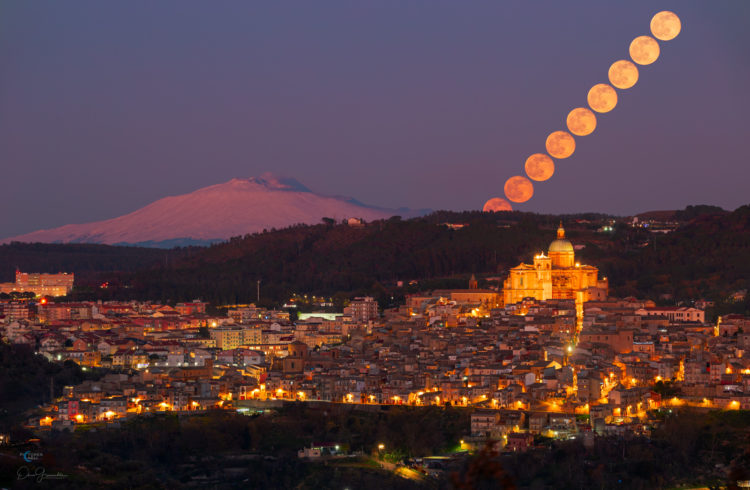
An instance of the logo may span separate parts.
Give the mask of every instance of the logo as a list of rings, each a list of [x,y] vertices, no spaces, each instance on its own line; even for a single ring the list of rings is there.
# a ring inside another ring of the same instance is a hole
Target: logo
[[[25,462],[29,463],[38,460],[42,458],[43,454],[43,453],[28,451],[23,452],[25,453],[21,453],[21,455]]]

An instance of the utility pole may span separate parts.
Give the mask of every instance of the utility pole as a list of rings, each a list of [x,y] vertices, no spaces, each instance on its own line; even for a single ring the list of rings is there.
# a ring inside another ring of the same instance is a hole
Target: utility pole
[[[260,287],[261,279],[257,280],[257,303],[259,303],[260,299]]]

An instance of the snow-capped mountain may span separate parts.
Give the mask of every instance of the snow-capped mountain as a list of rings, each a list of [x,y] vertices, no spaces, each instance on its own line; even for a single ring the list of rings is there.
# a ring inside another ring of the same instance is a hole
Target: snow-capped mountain
[[[265,174],[260,177],[245,179],[233,179],[226,183],[209,186],[187,194],[163,198],[131,213],[113,219],[83,224],[71,224],[48,230],[42,230],[2,240],[2,244],[13,241],[28,242],[67,243],[136,244],[158,246],[213,242],[266,229],[281,228],[300,223],[307,224],[320,223],[323,216],[338,220],[355,217],[367,221],[385,218],[395,215],[412,216],[423,213],[404,209],[392,210],[366,206],[350,198],[332,197],[316,194],[295,180]]]

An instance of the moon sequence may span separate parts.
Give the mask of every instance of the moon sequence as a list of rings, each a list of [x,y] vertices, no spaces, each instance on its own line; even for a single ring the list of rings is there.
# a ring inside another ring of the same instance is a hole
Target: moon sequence
[[[613,62],[608,71],[608,80],[611,84],[601,83],[594,85],[586,95],[589,108],[578,107],[570,111],[566,119],[566,125],[570,133],[563,131],[555,131],[546,138],[545,146],[548,154],[536,153],[528,157],[524,166],[528,178],[522,176],[514,176],[505,181],[504,192],[508,200],[517,203],[522,203],[531,199],[534,193],[533,184],[529,178],[538,181],[546,181],[555,174],[555,164],[552,158],[561,159],[570,157],[576,149],[576,142],[572,135],[583,136],[591,134],[597,128],[597,116],[592,110],[598,113],[606,113],[612,111],[618,103],[618,95],[615,88],[623,90],[631,88],[638,82],[640,74],[637,65],[648,65],[653,63],[659,58],[661,50],[657,40],[664,41],[672,40],[680,34],[682,27],[679,17],[671,11],[661,11],[653,16],[650,23],[650,32],[654,37],[646,35],[638,36],[630,43],[628,51],[632,61],[623,59]],[[484,211],[512,210],[511,204],[503,198],[492,198],[485,203]]]

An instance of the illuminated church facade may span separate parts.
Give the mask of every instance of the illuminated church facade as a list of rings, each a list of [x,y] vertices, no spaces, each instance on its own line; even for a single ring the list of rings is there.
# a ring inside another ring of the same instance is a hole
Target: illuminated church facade
[[[521,302],[525,298],[534,298],[541,301],[551,299],[569,299],[581,302],[606,299],[608,292],[608,282],[606,278],[598,279],[598,269],[592,266],[579,264],[575,260],[574,246],[565,237],[565,231],[561,223],[557,233],[557,239],[550,244],[547,256],[542,253],[535,256],[533,264],[527,264],[523,263],[511,269],[508,278],[504,281],[503,296],[505,305]]]

